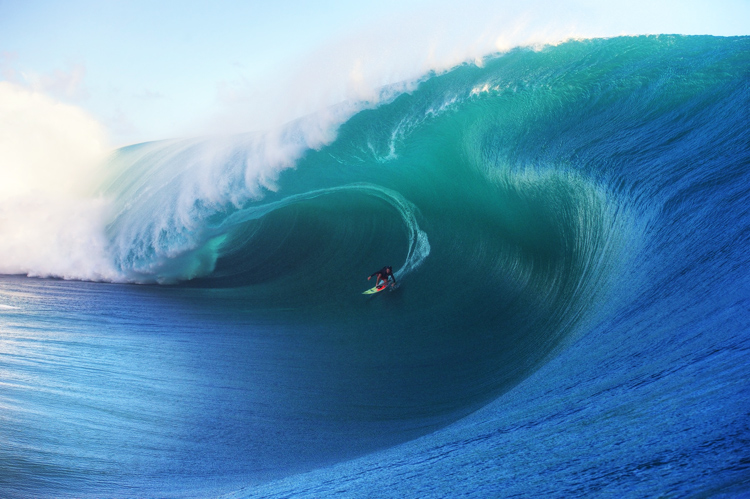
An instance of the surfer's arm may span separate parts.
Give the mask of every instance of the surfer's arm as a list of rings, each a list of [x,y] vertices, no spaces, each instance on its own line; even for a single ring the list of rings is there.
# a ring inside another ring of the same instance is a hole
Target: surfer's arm
[[[376,273],[371,274],[368,278],[368,280],[373,277],[381,275],[381,272],[379,271],[374,272]]]

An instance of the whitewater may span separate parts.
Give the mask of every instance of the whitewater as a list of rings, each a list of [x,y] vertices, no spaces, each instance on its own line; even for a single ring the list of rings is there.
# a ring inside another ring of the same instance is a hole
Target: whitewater
[[[85,183],[61,188],[61,178],[0,204],[0,273],[0,491],[7,497],[177,497],[571,497],[736,497],[750,492],[750,334],[750,130],[750,38],[661,35],[574,40],[551,46],[513,49],[382,89],[371,100],[341,104],[264,132],[155,141],[122,147],[102,158],[97,143],[78,165]],[[400,288],[365,298],[368,275],[384,265],[393,265]]]

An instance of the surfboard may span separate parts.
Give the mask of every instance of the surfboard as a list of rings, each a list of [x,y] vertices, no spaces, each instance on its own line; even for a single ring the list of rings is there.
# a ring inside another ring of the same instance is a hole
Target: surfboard
[[[381,284],[381,285],[371,288],[362,293],[363,294],[374,294],[379,292],[387,288],[389,284]]]

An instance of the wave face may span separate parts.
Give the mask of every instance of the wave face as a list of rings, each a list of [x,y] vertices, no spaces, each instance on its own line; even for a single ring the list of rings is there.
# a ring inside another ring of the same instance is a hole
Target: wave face
[[[103,483],[162,491],[164,476],[232,476],[231,484],[260,482],[283,475],[289,477],[238,491],[237,496],[444,496],[553,495],[678,496],[747,490],[748,405],[748,244],[750,237],[750,129],[750,38],[657,36],[569,42],[539,50],[522,49],[426,78],[412,91],[352,115],[334,131],[312,134],[307,121],[294,122],[277,134],[148,143],[120,149],[110,163],[111,179],[99,192],[113,203],[114,213],[106,231],[117,280],[165,284],[145,291],[200,314],[201,341],[217,360],[222,347],[247,354],[248,366],[237,359],[200,376],[262,380],[265,389],[243,385],[242,398],[225,392],[221,383],[202,395],[224,405],[209,426],[232,442],[201,447],[205,460],[187,459],[154,421],[117,425],[155,442],[140,454],[142,471],[127,452],[121,460],[137,468]],[[360,294],[372,284],[364,278],[383,265],[393,265],[400,287],[368,298]],[[165,319],[147,305],[150,328],[167,332],[180,313]],[[133,478],[149,466],[161,470],[142,484]],[[77,490],[102,490],[82,480]]]

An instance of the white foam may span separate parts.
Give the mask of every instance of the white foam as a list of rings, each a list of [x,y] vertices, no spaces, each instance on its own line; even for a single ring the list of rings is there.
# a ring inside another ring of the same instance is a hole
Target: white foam
[[[100,178],[100,165],[107,152],[106,136],[102,126],[79,108],[58,102],[46,96],[6,82],[0,83],[0,273],[98,280],[115,278],[116,274],[106,258],[104,228],[108,202],[93,197],[89,194]]]

